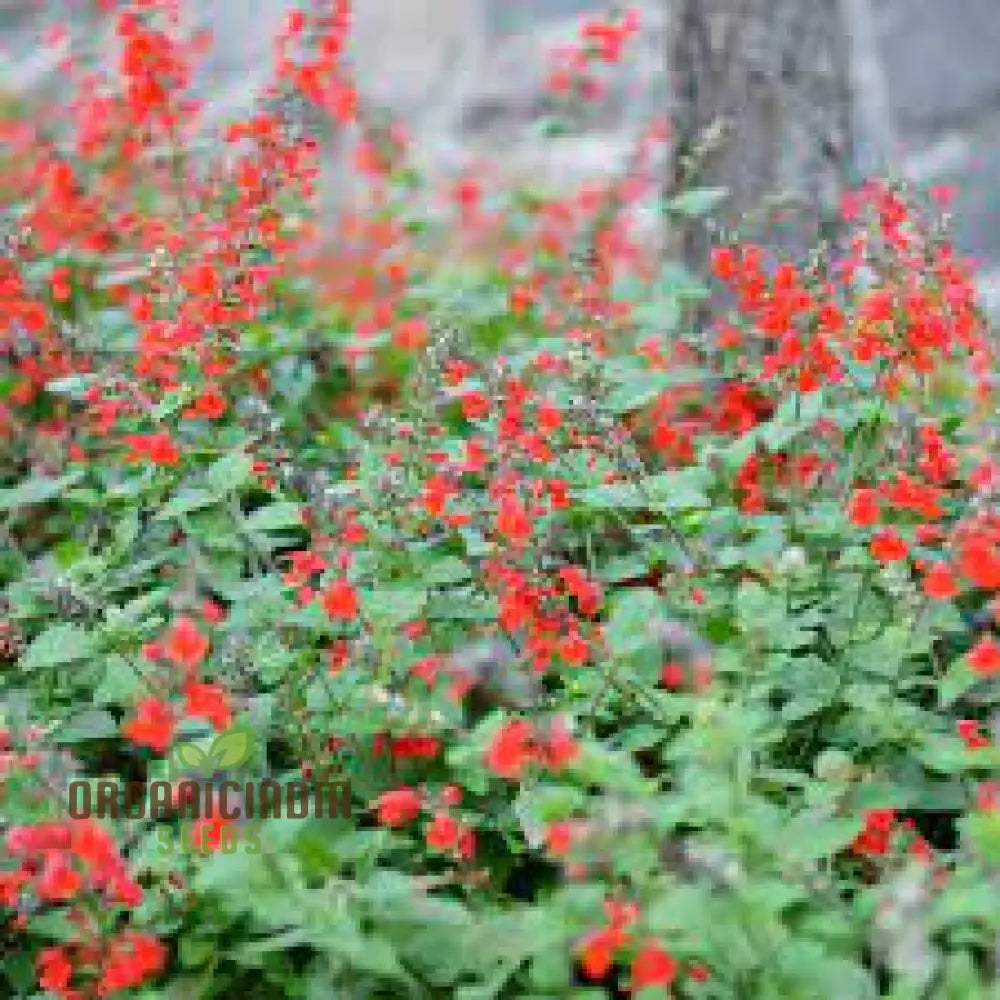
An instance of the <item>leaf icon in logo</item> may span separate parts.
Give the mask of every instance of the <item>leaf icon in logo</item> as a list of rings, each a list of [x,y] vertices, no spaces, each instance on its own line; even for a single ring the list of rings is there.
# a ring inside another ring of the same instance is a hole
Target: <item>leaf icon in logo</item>
[[[251,746],[248,733],[237,729],[222,734],[214,740],[210,749],[209,756],[213,764],[220,769],[225,769],[238,766],[246,761],[250,755]]]
[[[199,770],[203,768],[208,759],[207,755],[194,743],[182,743],[177,747],[175,756],[178,762],[185,768]]]

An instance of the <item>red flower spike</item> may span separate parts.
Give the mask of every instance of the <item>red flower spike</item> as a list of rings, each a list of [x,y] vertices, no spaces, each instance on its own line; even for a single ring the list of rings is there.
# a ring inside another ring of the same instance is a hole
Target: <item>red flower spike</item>
[[[163,655],[171,662],[192,672],[204,659],[209,649],[208,639],[200,633],[194,621],[187,617],[180,617],[164,640],[162,646]]]

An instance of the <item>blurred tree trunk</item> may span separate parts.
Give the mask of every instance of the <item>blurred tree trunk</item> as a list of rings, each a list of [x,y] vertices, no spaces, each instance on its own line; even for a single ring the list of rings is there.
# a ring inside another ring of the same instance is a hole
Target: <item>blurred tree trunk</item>
[[[811,246],[834,215],[852,163],[851,50],[847,20],[840,0],[671,0],[668,38],[676,149],[669,186],[674,190],[687,185],[723,186],[731,192],[720,221],[748,238],[762,238],[786,252],[797,253]],[[708,237],[703,227],[691,226],[679,234],[681,253],[697,272],[703,269]],[[784,202],[778,217],[767,209],[777,198]]]

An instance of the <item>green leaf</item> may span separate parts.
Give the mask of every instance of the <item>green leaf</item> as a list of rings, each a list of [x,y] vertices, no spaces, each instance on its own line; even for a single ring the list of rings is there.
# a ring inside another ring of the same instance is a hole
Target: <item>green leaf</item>
[[[301,508],[299,504],[287,501],[280,501],[255,510],[244,519],[244,525],[247,530],[257,532],[297,528],[302,528]]]
[[[421,617],[427,604],[428,596],[426,590],[404,587],[388,587],[362,593],[362,606],[366,616],[377,623],[394,627]]]
[[[638,650],[649,643],[651,639],[649,628],[663,613],[664,604],[663,597],[654,590],[647,588],[629,589],[618,596],[615,600],[605,634],[612,653],[616,655],[621,655]]]
[[[1000,814],[993,812],[988,812],[969,815],[964,818],[963,823],[972,848],[983,856],[985,860],[995,866],[1000,863]]]
[[[833,857],[851,843],[860,830],[861,822],[853,817],[823,817],[805,811],[786,824],[782,836],[782,853],[790,862],[804,862]]]
[[[60,665],[86,658],[94,652],[94,639],[88,632],[79,626],[69,623],[61,623],[49,627],[35,638],[28,647],[19,663],[23,670],[32,670]]]
[[[100,709],[86,709],[68,719],[56,733],[56,741],[70,743],[91,739],[99,739],[112,737],[117,734],[118,726],[113,716],[107,711]]]
[[[663,511],[690,510],[711,507],[711,502],[704,491],[712,478],[706,469],[695,467],[694,468],[669,471],[642,480],[641,487],[654,503],[654,509]]]
[[[169,500],[154,516],[154,520],[166,520],[172,517],[180,516],[206,507],[216,502],[216,497],[206,491],[199,489],[185,489]]]
[[[218,943],[211,939],[186,936],[180,940],[178,958],[182,968],[196,968],[208,963],[209,959],[218,951]]]
[[[807,393],[792,393],[784,399],[770,420],[759,428],[761,439],[771,451],[781,450],[798,435],[812,432],[816,422],[823,412],[824,402],[824,393],[822,389]]]
[[[647,502],[640,491],[633,483],[615,483],[576,491],[572,494],[578,502],[587,507],[602,509],[643,509],[647,506]]]
[[[964,656],[953,662],[945,674],[939,681],[937,687],[939,700],[942,708],[949,708],[980,681],[980,677],[973,672]]]
[[[218,494],[228,493],[242,486],[249,480],[252,470],[252,461],[242,450],[224,456],[215,462],[207,471],[207,478],[210,488]]]
[[[77,923],[71,920],[69,910],[61,909],[36,914],[31,917],[28,924],[31,933],[50,940],[68,942],[79,938],[79,927]]]
[[[464,582],[472,577],[472,571],[465,561],[453,556],[449,556],[432,562],[421,574],[422,582],[429,586],[442,586]]]
[[[151,414],[152,418],[155,422],[160,422],[181,408],[189,400],[189,394],[187,390],[180,390],[167,393],[161,401],[153,409]]]
[[[695,369],[673,369],[668,371],[638,372],[622,384],[613,389],[604,400],[603,407],[611,412],[618,414],[634,411],[649,404],[666,389],[680,385],[703,382],[704,376]]]
[[[0,511],[17,509],[21,507],[48,501],[58,496],[65,490],[83,479],[83,471],[76,471],[57,478],[47,478],[41,477],[27,480],[16,487],[0,490]]]
[[[94,694],[93,698],[96,704],[107,704],[126,705],[131,703],[137,693],[144,690],[143,676],[138,666],[116,653],[106,657],[104,677]]]

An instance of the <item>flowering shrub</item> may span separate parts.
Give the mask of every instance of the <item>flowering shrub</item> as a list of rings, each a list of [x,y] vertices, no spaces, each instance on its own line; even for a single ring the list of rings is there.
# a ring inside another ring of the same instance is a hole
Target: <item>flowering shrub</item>
[[[420,214],[430,186],[405,165],[405,134],[364,108],[347,73],[348,3],[291,13],[276,47],[275,82],[251,118],[228,127],[218,156],[192,151],[197,109],[185,92],[199,45],[183,40],[169,2],[117,5],[118,64],[107,74],[76,64],[80,97],[48,126],[15,114],[5,120],[0,416],[3,605],[0,625],[1,979],[4,995],[191,997],[654,997],[747,998],[988,997],[995,977],[1000,826],[992,713],[1000,665],[1000,472],[993,451],[992,347],[968,277],[931,203],[889,184],[870,182],[845,202],[845,239],[798,264],[738,242],[712,251],[713,316],[700,323],[709,289],[641,245],[630,208],[655,196],[655,151],[667,133],[653,128],[622,179],[558,198],[507,190],[471,173],[449,189],[446,216]],[[200,817],[194,852],[163,850],[184,814],[176,760],[198,762],[214,795],[237,765],[283,784],[348,780],[352,816],[268,816],[244,843],[223,837],[247,817]],[[319,159],[303,125],[312,114],[355,136],[368,202],[342,215],[325,245],[309,211]],[[69,786],[112,781],[114,796],[164,780],[175,790],[165,814],[80,816]],[[617,58],[639,25],[631,14],[585,25],[571,73]],[[697,215],[716,193],[689,191],[657,205],[667,224]],[[572,73],[555,91],[589,94]]]

